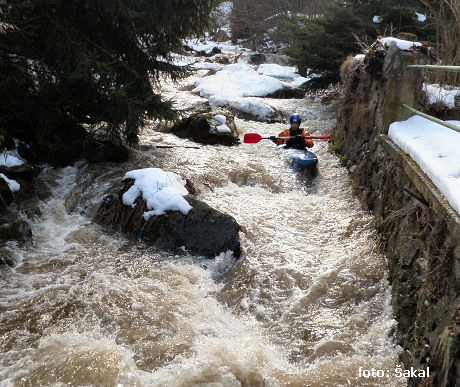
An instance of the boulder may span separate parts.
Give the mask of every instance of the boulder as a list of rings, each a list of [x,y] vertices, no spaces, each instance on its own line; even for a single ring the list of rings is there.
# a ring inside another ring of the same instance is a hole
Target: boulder
[[[4,147],[5,148],[8,150],[15,149],[16,147],[16,145],[14,139],[8,134],[2,134],[4,135],[0,135],[0,151],[3,151]]]
[[[14,197],[8,185],[4,179],[0,177],[0,208],[5,207],[6,207],[13,201]]]
[[[27,242],[32,240],[32,231],[30,225],[26,221],[22,220],[18,220],[8,223],[4,223],[0,225],[0,239],[4,241],[9,240],[15,240],[21,242]]]
[[[305,97],[305,90],[303,90],[299,88],[295,88],[283,87],[275,92],[270,94],[265,97],[267,98],[288,99],[301,99]]]
[[[228,34],[224,31],[224,30],[220,29],[214,34],[214,40],[217,42],[225,42],[229,40],[230,40],[230,38]]]
[[[215,55],[217,54],[221,54],[221,49],[215,46],[216,47],[213,47],[211,51],[207,51],[201,50],[203,51],[197,51],[196,54],[198,56],[210,57]]]
[[[14,265],[14,261],[11,256],[7,255],[3,250],[1,254],[0,252],[0,266],[5,265],[9,265],[7,266],[13,267]]]
[[[266,62],[266,58],[264,54],[260,53],[254,53],[256,54],[251,54],[248,59],[249,64],[255,65],[259,65]]]
[[[89,162],[122,162],[127,160],[129,156],[129,149],[125,146],[121,144],[117,144],[111,141],[105,140],[100,140],[90,139],[85,145],[83,155]]]
[[[239,257],[241,253],[239,237],[240,227],[234,218],[213,208],[189,194],[185,198],[193,208],[185,215],[179,211],[167,211],[165,215],[151,217],[147,222],[142,218],[147,206],[141,196],[136,200],[134,209],[122,203],[122,196],[134,182],[129,179],[123,186],[113,190],[118,193],[111,193],[103,200],[93,220],[100,224],[109,226],[150,243],[161,249],[172,250],[183,248],[193,254],[213,258],[223,252],[232,251],[235,257]]]
[[[226,114],[222,113],[218,114],[214,113],[195,113],[175,124],[171,130],[178,137],[191,139],[198,143],[210,145],[219,144],[228,146],[240,144],[237,131],[233,118]],[[219,127],[222,127],[222,122],[217,121],[213,118],[217,115],[225,117],[225,124],[229,131],[229,132],[222,131]]]
[[[223,55],[221,56],[217,56],[214,58],[214,62],[225,65],[230,64],[230,61],[228,57]]]
[[[27,144],[21,141],[18,145],[17,149],[20,156],[31,164],[37,164],[41,161],[39,156],[34,149]]]
[[[10,167],[0,166],[0,172],[6,175],[9,179],[18,180],[16,179],[23,180],[30,180],[36,177],[40,172],[40,168],[33,166],[29,164],[24,164],[18,166]]]

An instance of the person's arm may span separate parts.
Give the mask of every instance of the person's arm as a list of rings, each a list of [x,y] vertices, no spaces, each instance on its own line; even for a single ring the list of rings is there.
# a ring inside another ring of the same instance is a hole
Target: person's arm
[[[305,146],[308,148],[310,148],[314,146],[313,140],[309,138],[305,138],[304,141]],[[303,130],[301,134],[301,136],[306,137],[310,137],[310,134],[305,130]]]
[[[277,146],[281,145],[287,142],[288,139],[279,138],[275,138],[275,140],[274,141]],[[289,137],[289,129],[287,129],[278,134],[278,137]]]

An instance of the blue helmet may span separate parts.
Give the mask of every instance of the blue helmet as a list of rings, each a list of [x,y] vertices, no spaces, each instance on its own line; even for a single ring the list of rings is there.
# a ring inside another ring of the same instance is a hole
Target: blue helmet
[[[291,124],[294,123],[299,123],[300,125],[301,121],[301,118],[299,114],[295,113],[294,113],[290,115],[290,119],[289,120]]]

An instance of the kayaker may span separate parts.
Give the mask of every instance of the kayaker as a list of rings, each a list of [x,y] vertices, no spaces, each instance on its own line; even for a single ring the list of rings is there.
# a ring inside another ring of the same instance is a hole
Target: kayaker
[[[309,138],[310,134],[305,130],[300,128],[301,119],[300,114],[294,113],[290,115],[290,128],[283,131],[279,133],[278,137],[272,136],[269,138],[277,145],[286,144],[286,147],[290,148],[301,149],[310,148],[314,146],[313,141]],[[279,137],[292,137],[288,139],[281,138]]]

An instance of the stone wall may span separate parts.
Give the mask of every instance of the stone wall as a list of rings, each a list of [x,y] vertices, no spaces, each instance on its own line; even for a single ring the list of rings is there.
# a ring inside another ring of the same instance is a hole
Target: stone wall
[[[338,114],[338,122],[335,134],[335,148],[349,169],[355,192],[366,206],[373,212],[381,240],[381,249],[387,255],[392,293],[393,310],[399,327],[396,339],[403,349],[399,359],[406,369],[430,369],[430,378],[409,380],[409,385],[432,386],[460,386],[460,218],[415,163],[393,144],[386,135],[390,122],[408,118],[411,114],[400,107],[402,101],[417,108],[423,79],[420,71],[406,70],[406,64],[424,64],[427,60],[425,54],[419,51],[402,51],[393,46],[386,50],[370,51],[364,61],[348,60],[342,67],[343,92]]]

